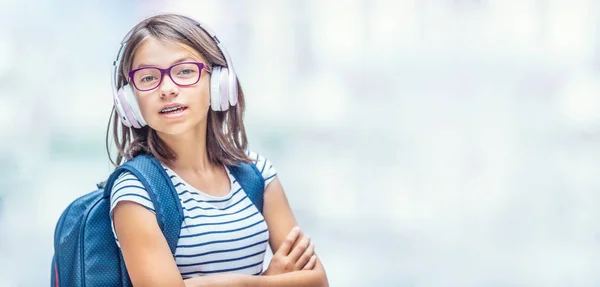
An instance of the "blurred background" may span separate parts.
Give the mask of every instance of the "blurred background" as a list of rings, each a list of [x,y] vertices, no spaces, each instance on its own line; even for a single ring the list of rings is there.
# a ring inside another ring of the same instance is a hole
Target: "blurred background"
[[[273,161],[301,227],[313,238],[332,286],[600,286],[600,1],[588,0],[302,0],[204,1],[113,0],[97,1],[52,0],[0,1],[0,272],[0,286],[48,286],[55,225],[62,211],[77,197],[93,190],[112,170],[105,151],[105,132],[112,103],[110,85],[111,64],[123,35],[141,19],[160,12],[181,12],[207,22],[215,30],[231,54],[247,98],[246,124],[251,148]]]

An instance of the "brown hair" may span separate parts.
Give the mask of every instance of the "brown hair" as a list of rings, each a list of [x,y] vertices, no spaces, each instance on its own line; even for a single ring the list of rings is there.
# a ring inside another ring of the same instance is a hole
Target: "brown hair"
[[[122,56],[119,68],[119,76],[117,84],[119,88],[125,85],[127,81],[127,75],[131,69],[134,54],[139,46],[150,37],[160,40],[177,42],[192,47],[206,59],[209,67],[216,65],[227,67],[226,61],[213,39],[200,27],[196,21],[187,17],[175,14],[161,14],[144,20],[136,25],[131,32]],[[238,80],[238,104],[225,111],[217,112],[209,109],[207,120],[206,148],[210,162],[217,164],[235,165],[240,162],[250,162],[245,152],[247,145],[247,139],[243,122],[243,117],[245,105],[243,92]],[[106,147],[109,158],[112,164],[117,167],[125,161],[143,153],[149,153],[162,162],[173,162],[176,158],[176,154],[160,139],[155,130],[148,126],[138,129],[130,128],[120,123],[118,115],[113,107],[107,128],[106,139]],[[112,126],[114,143],[117,147],[118,153],[114,161],[109,149],[109,139],[112,120]]]

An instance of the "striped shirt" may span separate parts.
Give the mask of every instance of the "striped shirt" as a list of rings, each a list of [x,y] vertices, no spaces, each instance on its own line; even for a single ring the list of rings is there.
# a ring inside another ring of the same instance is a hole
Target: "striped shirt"
[[[181,274],[184,279],[197,276],[224,273],[237,273],[253,275],[261,274],[265,253],[269,238],[268,228],[262,215],[247,196],[245,192],[227,168],[231,189],[227,196],[217,197],[206,194],[187,183],[171,169],[163,165],[177,192],[182,205],[184,218],[176,250],[175,260]],[[137,203],[154,212],[154,206],[141,182],[131,173],[125,172],[114,183],[111,196],[111,224],[113,208],[121,201],[129,201]],[[266,187],[276,176],[276,171],[270,162],[264,157],[252,152],[247,153],[262,174]],[[120,246],[113,225],[113,231],[116,242]]]

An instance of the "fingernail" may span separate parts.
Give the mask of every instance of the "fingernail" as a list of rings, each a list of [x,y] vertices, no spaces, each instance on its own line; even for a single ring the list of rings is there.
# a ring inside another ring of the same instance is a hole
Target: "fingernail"
[[[296,226],[292,229],[293,230],[291,231],[296,233],[300,231],[300,228],[297,226]]]

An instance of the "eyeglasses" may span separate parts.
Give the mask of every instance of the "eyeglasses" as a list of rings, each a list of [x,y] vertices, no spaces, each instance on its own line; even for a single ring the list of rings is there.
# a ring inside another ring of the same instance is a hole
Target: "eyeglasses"
[[[132,82],[135,88],[140,91],[148,91],[157,88],[161,83],[165,74],[168,74],[172,81],[179,86],[188,86],[196,84],[200,78],[202,69],[211,72],[205,65],[204,63],[198,62],[180,62],[166,69],[162,69],[157,67],[144,67],[133,70],[129,72],[129,76],[130,82]]]

